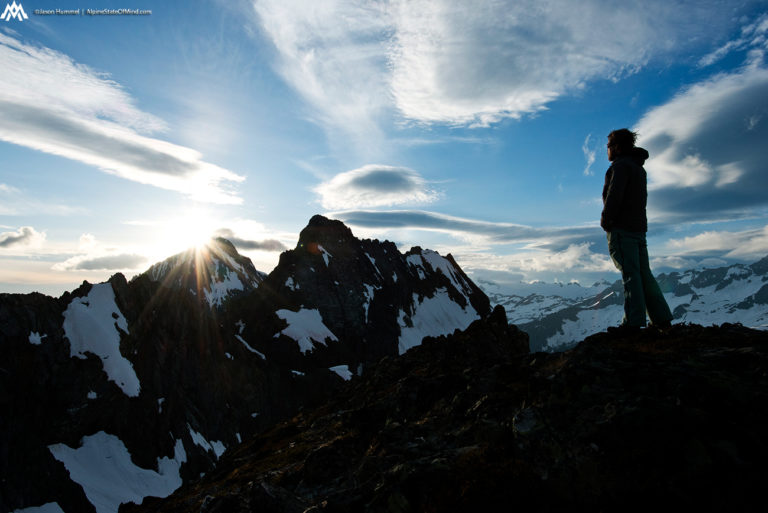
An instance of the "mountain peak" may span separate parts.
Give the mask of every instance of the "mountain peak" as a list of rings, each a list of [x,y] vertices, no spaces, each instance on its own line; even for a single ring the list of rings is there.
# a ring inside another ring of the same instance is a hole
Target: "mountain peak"
[[[341,221],[329,219],[321,215],[314,215],[310,220],[307,226],[301,231],[298,243],[297,248],[304,247],[306,248],[313,244],[318,244],[330,246],[336,246],[355,239],[351,230]]]
[[[221,306],[228,297],[239,292],[245,292],[257,288],[266,276],[255,268],[250,259],[239,254],[233,244],[227,239],[219,237],[210,240],[205,246],[188,249],[151,266],[144,274],[152,281],[159,282],[164,286],[186,290],[207,301],[210,306]]]

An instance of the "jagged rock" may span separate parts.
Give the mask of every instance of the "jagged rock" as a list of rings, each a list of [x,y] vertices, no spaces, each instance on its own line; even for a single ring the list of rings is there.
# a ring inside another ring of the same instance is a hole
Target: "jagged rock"
[[[279,263],[256,292],[241,300],[230,309],[232,318],[242,319],[246,326],[242,335],[267,356],[300,370],[345,365],[355,374],[361,366],[385,356],[396,355],[421,342],[423,337],[445,334],[468,326],[471,321],[490,315],[490,303],[487,297],[464,273],[450,255],[443,257],[432,251],[416,247],[402,255],[392,242],[357,239],[343,223],[315,215],[300,235],[296,248],[281,254]],[[303,340],[299,329],[290,331],[292,324],[310,325]]]
[[[763,436],[768,426],[768,334],[735,325],[708,328],[679,324],[664,334],[648,330],[624,339],[598,333],[568,352],[525,354],[525,337],[495,316],[475,323],[465,332],[426,342],[399,358],[386,358],[353,381],[339,397],[313,412],[304,413],[248,441],[222,459],[214,472],[163,501],[147,501],[144,506],[124,509],[133,512],[194,512],[207,503],[222,502],[233,513],[254,510],[248,491],[254,488],[278,490],[257,507],[259,511],[321,511],[348,512],[520,510],[529,511],[593,510],[601,511],[696,510],[754,511],[762,506],[768,448]]]

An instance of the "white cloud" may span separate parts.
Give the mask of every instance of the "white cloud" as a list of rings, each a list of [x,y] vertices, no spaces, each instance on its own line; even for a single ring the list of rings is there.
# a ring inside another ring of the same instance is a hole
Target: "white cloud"
[[[695,4],[657,0],[622,5],[620,9],[599,0],[579,1],[577,16],[571,0],[500,0],[485,2],[467,2],[463,0],[356,0],[319,2],[308,0],[260,0],[253,3],[263,31],[278,49],[278,68],[284,77],[316,110],[322,121],[351,132],[376,132],[377,118],[395,108],[407,121],[479,126],[540,111],[559,96],[581,89],[591,80],[617,80],[642,68],[652,59],[671,52],[683,51],[703,40],[708,41],[729,30],[736,9],[720,2],[704,1]]]
[[[724,231],[706,231],[696,235],[679,239],[670,239],[666,245],[668,250],[679,255],[716,255],[726,258],[749,259],[760,258],[768,254],[768,224],[763,228],[736,232]]]
[[[646,113],[635,128],[640,134],[639,144],[646,146],[652,156],[645,166],[649,176],[650,200],[655,216],[672,215],[687,217],[697,220],[727,212],[765,205],[768,199],[764,192],[768,186],[768,176],[764,172],[766,157],[764,142],[768,137],[768,124],[760,121],[767,111],[765,100],[768,95],[768,69],[757,67],[747,67],[731,74],[721,74],[687,88],[670,101]]]
[[[45,232],[40,232],[29,226],[24,226],[15,231],[0,233],[0,248],[9,248],[23,246],[39,247],[44,243],[46,236]]]
[[[768,70],[765,63],[765,50],[768,46],[768,14],[763,14],[756,20],[744,26],[739,37],[730,41],[701,60],[700,65],[709,65],[730,52],[743,53],[744,64],[734,71],[717,74],[685,88],[669,101],[648,111],[634,128],[639,132],[639,143],[647,147],[651,156],[646,165],[649,178],[649,216],[656,220],[677,223],[688,221],[698,222],[748,217],[768,204],[768,197],[764,193],[768,185],[768,175],[764,172],[766,157],[764,141],[768,138],[768,124],[764,121],[768,112],[765,100],[768,95]]]
[[[709,66],[717,62],[732,52],[746,49],[752,47],[766,47],[766,34],[768,34],[768,14],[762,14],[757,20],[744,26],[741,31],[740,35],[735,39],[729,41],[720,47],[706,55],[699,60],[699,66],[704,67]]]
[[[330,209],[362,208],[427,203],[434,201],[438,198],[439,194],[430,188],[425,180],[416,172],[407,168],[378,165],[367,165],[360,168],[338,174],[328,181],[321,184],[314,189],[320,195],[322,207]]]
[[[655,270],[661,268],[683,269],[686,270],[695,267],[697,261],[677,256],[661,256],[651,258],[651,268]]]
[[[241,199],[231,190],[232,184],[242,181],[243,177],[203,160],[200,152],[152,137],[141,135],[166,130],[166,125],[160,119],[139,109],[130,95],[116,82],[84,65],[76,63],[66,55],[45,47],[30,45],[0,32],[0,68],[14,72],[0,74],[0,140],[20,145],[93,165],[106,172],[134,181],[180,192],[200,201],[220,203],[240,203]]]
[[[289,85],[295,88],[315,110],[320,122],[362,136],[380,132],[374,118],[385,109],[388,103],[388,94],[385,74],[386,66],[387,33],[390,29],[385,13],[386,2],[372,0],[331,0],[319,2],[310,0],[261,0],[253,2],[262,30],[274,44],[279,52],[278,71]]]
[[[584,155],[586,162],[585,168],[583,174],[586,176],[591,176],[595,173],[591,170],[591,166],[594,164],[596,157],[596,150],[590,147],[591,134],[588,134],[582,146],[582,151]]]
[[[19,194],[20,192],[19,190],[13,187],[3,183],[0,183],[0,194],[6,195]]]

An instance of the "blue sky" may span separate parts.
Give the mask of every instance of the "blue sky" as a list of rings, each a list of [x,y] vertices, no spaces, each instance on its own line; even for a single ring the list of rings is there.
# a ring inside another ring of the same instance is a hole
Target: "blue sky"
[[[655,271],[739,261],[749,263],[768,254],[768,174],[765,169],[768,128],[768,1],[614,2],[599,1],[293,0],[44,2],[21,1],[27,19],[0,19],[0,291],[62,293],[86,279],[96,283],[119,271],[129,276],[214,234],[226,235],[266,273],[277,263],[280,251],[294,246],[299,232],[316,212],[345,221],[357,236],[393,240],[404,252],[414,244],[452,254],[472,275],[501,281],[617,279],[599,224],[607,132],[625,126],[639,131],[639,144],[649,149],[649,246]],[[151,9],[146,15],[39,15],[35,9]]]

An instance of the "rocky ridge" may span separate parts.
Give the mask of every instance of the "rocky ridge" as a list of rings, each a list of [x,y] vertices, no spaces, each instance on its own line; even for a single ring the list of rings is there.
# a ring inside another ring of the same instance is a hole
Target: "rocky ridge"
[[[386,358],[349,383],[338,397],[315,411],[304,413],[249,440],[224,457],[214,471],[163,501],[148,499],[142,507],[123,507],[127,512],[290,512],[321,511],[420,512],[496,510],[552,511],[593,509],[599,511],[698,510],[757,511],[763,508],[762,486],[768,477],[764,462],[768,454],[764,435],[768,420],[768,333],[733,325],[706,328],[696,325],[676,325],[665,334],[648,330],[624,339],[597,333],[567,352],[527,354],[525,335],[507,324],[500,306],[489,319],[473,323],[466,331],[427,341],[399,358]]]

